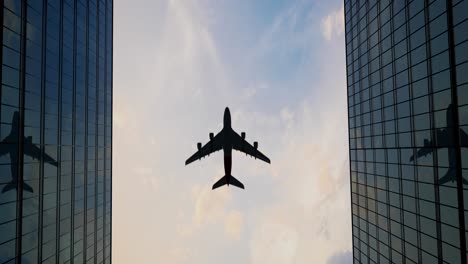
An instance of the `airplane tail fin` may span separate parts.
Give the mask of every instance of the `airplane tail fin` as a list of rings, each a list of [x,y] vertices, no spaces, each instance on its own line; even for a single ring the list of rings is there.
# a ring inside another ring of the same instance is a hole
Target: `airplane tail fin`
[[[17,189],[18,187],[18,183],[13,181],[9,183],[2,189],[2,193],[8,192],[9,191],[13,189]],[[23,190],[27,191],[32,193],[33,192],[33,188],[29,185],[24,182],[23,183]]]
[[[468,185],[468,181],[464,178],[462,178],[462,181],[464,185]]]
[[[239,181],[231,175],[230,177],[229,175],[229,184],[233,185],[239,188],[244,189],[244,185]]]
[[[4,193],[17,188],[17,183],[15,182],[11,182],[9,183],[2,189],[2,193]]]
[[[223,177],[214,184],[212,188],[213,190],[222,186],[226,184],[231,185],[233,185],[239,188],[244,189],[244,185],[239,181],[231,175],[226,175]]]
[[[442,185],[450,181],[456,181],[456,177],[455,170],[454,168],[449,168],[449,169],[443,177],[438,180],[438,184],[441,185]]]
[[[29,185],[24,182],[23,183],[23,190],[33,193],[33,188]]]

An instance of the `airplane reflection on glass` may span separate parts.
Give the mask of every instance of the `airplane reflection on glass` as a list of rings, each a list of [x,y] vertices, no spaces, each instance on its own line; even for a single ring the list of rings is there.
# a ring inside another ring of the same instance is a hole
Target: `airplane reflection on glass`
[[[231,127],[231,115],[228,107],[226,107],[224,113],[224,127],[215,137],[213,133],[209,133],[210,141],[202,147],[202,143],[197,144],[198,151],[189,158],[185,163],[185,166],[208,155],[219,150],[223,149],[224,153],[224,161],[225,175],[213,185],[212,189],[215,189],[224,185],[232,185],[244,189],[244,185],[231,175],[232,161],[232,149],[234,149],[246,153],[246,154],[259,159],[268,163],[270,163],[270,159],[263,154],[258,149],[258,142],[254,142],[253,146],[245,140],[246,132],[241,132],[241,136],[234,131]]]
[[[13,116],[11,132],[0,142],[0,156],[4,155],[9,154],[10,158],[10,164],[11,174],[12,180],[2,189],[2,193],[18,188],[18,153],[18,147],[19,127],[20,129],[19,120],[19,112],[15,112]],[[41,156],[41,149],[32,143],[32,137],[23,137],[24,147],[24,155],[26,155],[39,160]],[[54,166],[58,166],[58,162],[45,153],[42,153],[44,162],[48,163]],[[23,181],[22,185],[24,190],[29,192],[33,192],[33,188],[27,184]]]
[[[446,116],[447,128],[437,129],[431,140],[424,139],[424,147],[420,148],[417,152],[416,157],[412,156],[410,157],[410,161],[429,154],[435,151],[433,147],[438,148],[448,148],[448,156],[449,166],[448,170],[445,175],[438,180],[438,184],[442,185],[450,181],[453,182],[452,183],[456,181],[456,160],[455,153],[456,149],[448,146],[453,145],[453,137],[451,133],[453,128],[452,115],[452,104],[450,104],[446,111]],[[468,135],[461,129],[459,129],[460,137],[460,142],[462,146],[468,145]],[[463,184],[468,184],[468,181],[462,177]]]

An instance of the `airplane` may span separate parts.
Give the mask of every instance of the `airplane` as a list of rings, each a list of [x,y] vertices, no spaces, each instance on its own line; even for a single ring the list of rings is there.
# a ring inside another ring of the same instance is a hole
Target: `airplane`
[[[413,154],[410,158],[410,161],[429,154],[433,152],[434,148],[444,148],[451,145],[452,136],[449,128],[453,127],[452,122],[452,104],[450,104],[447,109],[446,112],[447,128],[437,129],[435,133],[435,138],[433,135],[431,140],[424,139],[424,147],[420,148],[417,153],[415,158]],[[449,168],[447,172],[438,180],[438,184],[441,185],[446,183],[450,181],[452,183],[456,181],[456,157],[455,148],[448,148],[448,152]],[[460,142],[462,146],[466,146],[468,143],[468,135],[461,129],[459,129],[460,137]],[[468,181],[462,177],[463,184],[468,184]],[[436,143],[435,145],[434,140]]]
[[[202,143],[197,143],[198,151],[185,161],[185,165],[187,165],[208,155],[208,156],[212,153],[223,149],[224,153],[224,161],[225,175],[212,186],[212,190],[227,184],[228,186],[231,185],[244,189],[244,185],[231,175],[232,161],[232,150],[238,150],[257,159],[257,158],[265,162],[270,163],[270,159],[263,154],[258,149],[258,142],[254,142],[253,146],[245,140],[246,133],[242,131],[241,136],[233,130],[231,126],[231,117],[229,108],[225,107],[223,122],[224,127],[215,137],[213,133],[209,133],[210,141],[202,147]]]
[[[2,193],[18,188],[18,146],[19,126],[19,112],[16,111],[13,115],[12,128],[8,136],[5,137],[0,143],[0,157],[9,153],[11,166],[10,167],[12,180],[2,189]],[[40,159],[41,153],[41,149],[32,143],[32,137],[23,137],[24,145],[24,154],[30,156],[34,159]],[[43,153],[43,160],[48,163],[54,166],[58,166],[58,162],[51,157],[45,153]],[[32,193],[34,189],[23,181],[22,184],[24,190]]]

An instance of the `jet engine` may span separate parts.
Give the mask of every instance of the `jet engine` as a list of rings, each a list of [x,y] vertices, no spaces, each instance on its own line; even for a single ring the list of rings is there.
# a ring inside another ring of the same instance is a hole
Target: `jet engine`
[[[254,144],[254,148],[257,149],[258,147],[258,142],[255,141]]]
[[[198,150],[200,150],[202,146],[202,143],[200,142],[196,144],[198,145],[197,146]]]
[[[246,134],[247,133],[243,132],[242,131],[241,136],[244,140],[246,136]]]
[[[214,136],[214,133],[209,133],[209,137],[211,141],[212,140]]]

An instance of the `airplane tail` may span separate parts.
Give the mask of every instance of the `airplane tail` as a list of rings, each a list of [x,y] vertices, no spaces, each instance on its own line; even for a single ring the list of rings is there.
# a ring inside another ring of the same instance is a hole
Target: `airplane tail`
[[[456,179],[455,168],[449,168],[445,175],[441,178],[438,180],[438,184],[441,185],[442,185],[450,181],[454,182]]]
[[[33,193],[33,188],[29,185],[24,182],[23,183],[23,190]]]
[[[233,185],[239,188],[244,189],[244,185],[239,181],[231,175],[226,175],[223,177],[214,184],[212,188],[213,190],[226,184],[231,185]]]
[[[17,183],[15,182],[11,182],[9,183],[2,189],[2,193],[4,193],[17,188]]]
[[[9,183],[2,189],[2,193],[8,192],[9,191],[13,189],[17,189],[18,187],[18,186],[17,182],[13,181]],[[32,193],[33,192],[33,188],[24,182],[23,183],[23,190],[27,191]]]

